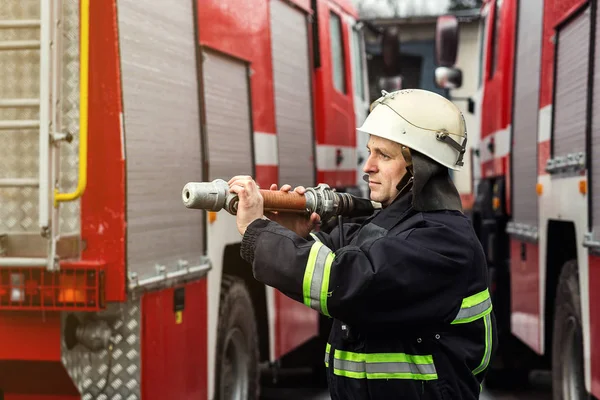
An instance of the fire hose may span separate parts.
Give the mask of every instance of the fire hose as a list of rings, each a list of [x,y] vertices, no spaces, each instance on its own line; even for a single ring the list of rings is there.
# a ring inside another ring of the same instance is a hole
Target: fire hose
[[[335,217],[360,217],[369,216],[376,210],[381,209],[381,204],[367,199],[358,197],[348,193],[338,192],[323,183],[315,187],[307,188],[305,194],[259,189],[264,201],[264,211],[271,211],[297,213],[305,213],[309,215],[314,212],[318,214],[323,222]],[[210,182],[190,182],[185,185],[182,191],[182,199],[185,206],[191,209],[200,209],[210,211],[216,211],[224,210],[233,215],[237,214],[239,199],[236,193],[230,193],[228,182],[221,179],[217,179]]]

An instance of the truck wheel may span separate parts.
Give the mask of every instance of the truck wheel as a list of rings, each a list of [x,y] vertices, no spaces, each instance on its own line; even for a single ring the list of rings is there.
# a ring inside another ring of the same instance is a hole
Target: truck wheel
[[[584,374],[583,341],[581,318],[580,297],[577,262],[572,260],[565,264],[560,275],[555,302],[554,324],[552,350],[553,400],[579,400],[590,399],[585,389]]]
[[[257,328],[254,310],[250,295],[243,281],[236,277],[224,275],[222,279],[217,337],[215,398],[219,400],[254,400],[258,399],[260,387],[259,382],[259,357]]]

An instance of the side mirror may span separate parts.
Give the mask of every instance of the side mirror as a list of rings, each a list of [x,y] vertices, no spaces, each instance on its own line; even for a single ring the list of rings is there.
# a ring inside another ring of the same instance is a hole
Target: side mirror
[[[385,73],[389,76],[398,74],[400,69],[400,31],[398,26],[391,26],[393,27],[386,28],[382,35],[381,44],[382,56]]]
[[[470,114],[474,114],[475,112],[475,104],[474,100],[470,97],[468,99],[468,105],[467,110]]]
[[[462,87],[462,72],[459,68],[439,67],[435,69],[435,82],[438,87],[444,89],[456,89]]]
[[[456,62],[458,47],[459,34],[458,19],[452,15],[446,15],[438,17],[436,25],[435,45],[436,63],[437,65],[447,67],[452,67]]]

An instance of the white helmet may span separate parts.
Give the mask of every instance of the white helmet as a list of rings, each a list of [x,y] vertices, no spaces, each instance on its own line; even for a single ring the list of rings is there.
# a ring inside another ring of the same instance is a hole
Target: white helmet
[[[360,132],[384,138],[398,143],[425,155],[448,168],[459,171],[463,165],[463,158],[466,147],[467,139],[466,125],[462,114],[455,104],[438,94],[429,91],[417,89],[407,89],[388,93],[382,90],[382,96],[371,105],[371,111],[361,127],[356,130]]]

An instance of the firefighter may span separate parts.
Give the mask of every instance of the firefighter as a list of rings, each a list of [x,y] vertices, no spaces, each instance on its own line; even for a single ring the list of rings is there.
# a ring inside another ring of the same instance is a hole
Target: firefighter
[[[329,389],[333,400],[362,399],[479,399],[482,383],[495,350],[496,328],[489,291],[486,258],[469,221],[462,212],[460,199],[448,170],[461,170],[466,146],[466,126],[462,114],[454,104],[438,94],[422,90],[401,90],[384,94],[371,105],[371,112],[358,132],[370,135],[368,143],[369,156],[363,168],[368,177],[371,199],[381,203],[383,208],[360,225],[348,223],[328,234],[313,231],[320,221],[317,213],[307,217],[290,214],[264,214],[262,197],[254,180],[246,176],[236,176],[229,181],[230,190],[239,196],[237,227],[242,236],[241,256],[252,265],[255,278],[333,319],[325,355]],[[285,185],[280,190],[289,191],[291,186]],[[304,194],[305,188],[294,189]]]

